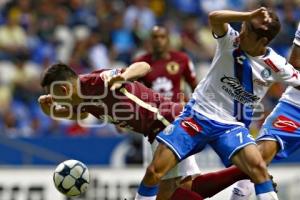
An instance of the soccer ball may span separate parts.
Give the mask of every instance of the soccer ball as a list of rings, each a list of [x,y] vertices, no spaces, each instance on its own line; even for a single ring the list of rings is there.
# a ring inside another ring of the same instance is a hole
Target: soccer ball
[[[55,170],[53,176],[53,180],[56,188],[62,193],[67,196],[77,196],[83,193],[87,190],[89,183],[89,178],[90,180],[88,168],[82,163],[80,161],[74,160],[68,160],[59,164]]]

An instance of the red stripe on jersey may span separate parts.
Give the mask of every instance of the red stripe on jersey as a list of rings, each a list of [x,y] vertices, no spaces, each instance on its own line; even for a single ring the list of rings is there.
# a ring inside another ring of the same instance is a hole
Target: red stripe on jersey
[[[274,63],[269,59],[265,59],[264,62],[275,72],[279,72],[280,71]]]

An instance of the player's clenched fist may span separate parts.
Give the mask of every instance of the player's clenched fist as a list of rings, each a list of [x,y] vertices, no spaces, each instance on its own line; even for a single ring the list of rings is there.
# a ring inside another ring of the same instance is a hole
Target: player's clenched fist
[[[38,99],[38,101],[41,107],[45,114],[50,115],[51,113],[55,115],[55,117],[59,117],[58,115],[68,116],[70,115],[70,111],[69,107],[65,106],[58,105],[58,104],[54,102],[53,97],[49,94],[47,95],[41,95]],[[52,108],[52,113],[51,111]]]
[[[46,105],[50,107],[53,103],[53,99],[51,95],[49,94],[47,95],[41,95],[38,99],[38,103],[39,101],[40,105]]]
[[[38,99],[39,105],[40,103],[41,108],[45,114],[50,115],[50,111],[51,107],[53,104],[54,103],[53,100],[52,96],[49,94],[47,95],[41,95]]]

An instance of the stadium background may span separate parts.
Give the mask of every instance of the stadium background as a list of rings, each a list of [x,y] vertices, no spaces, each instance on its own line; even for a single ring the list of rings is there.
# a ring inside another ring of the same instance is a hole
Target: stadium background
[[[51,174],[56,164],[70,158],[80,160],[90,166],[92,178],[91,188],[85,196],[77,199],[96,200],[131,199],[143,174],[142,161],[142,146],[141,137],[131,134],[119,134],[113,126],[80,127],[76,124],[68,121],[54,121],[42,114],[37,103],[37,98],[42,93],[39,82],[41,72],[52,63],[59,61],[70,64],[79,74],[103,67],[125,67],[137,56],[149,49],[149,31],[155,23],[165,26],[170,30],[170,40],[173,48],[186,51],[194,62],[199,81],[207,71],[214,52],[215,44],[207,24],[207,13],[212,10],[223,9],[248,10],[256,8],[260,1],[242,0],[89,0],[0,0],[0,143],[0,200],[54,200],[67,199],[56,192],[53,186]],[[262,3],[276,10],[282,23],[282,30],[272,45],[281,55],[288,56],[297,24],[300,18],[300,0],[269,0]],[[300,192],[296,187],[300,180],[300,152],[283,162],[278,163],[271,168],[279,185],[281,199],[288,200],[300,199]],[[198,156],[198,163],[204,171],[221,168],[220,161],[209,148]],[[283,85],[276,85],[264,100],[265,114],[270,112],[284,89]],[[251,128],[252,134],[256,134],[263,120],[253,122]],[[224,199],[229,196],[226,191],[212,199]]]

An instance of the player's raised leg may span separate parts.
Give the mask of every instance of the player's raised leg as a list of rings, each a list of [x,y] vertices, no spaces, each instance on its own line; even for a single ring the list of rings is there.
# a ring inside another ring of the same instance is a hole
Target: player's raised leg
[[[226,168],[222,170],[199,175],[199,176],[195,177],[192,183],[192,190],[196,192],[204,198],[209,198],[213,196],[231,185],[238,181],[249,178],[249,176],[243,172],[238,168],[235,166],[231,166],[233,167]]]
[[[165,145],[163,144],[159,144],[157,149],[154,154],[153,160],[147,168],[146,173],[139,187],[137,195],[136,194],[135,200],[155,200],[158,192],[158,184],[161,178],[171,169],[178,163],[178,160],[174,153]]]

